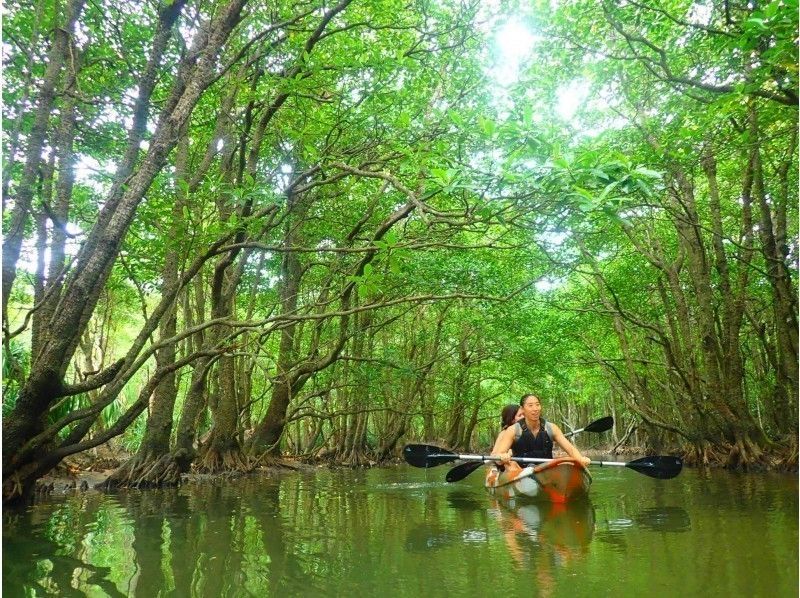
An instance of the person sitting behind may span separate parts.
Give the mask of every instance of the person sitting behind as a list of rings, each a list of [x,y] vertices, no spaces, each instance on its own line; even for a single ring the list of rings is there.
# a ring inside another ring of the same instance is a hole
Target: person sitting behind
[[[519,405],[515,403],[505,405],[501,412],[501,431],[498,435],[495,442],[495,447],[492,449],[493,453],[502,435],[502,432],[524,418],[523,411]],[[500,472],[505,470],[505,466],[501,464],[494,464]],[[517,465],[513,461],[512,464]]]
[[[501,431],[506,429],[524,418],[524,414],[518,404],[512,403],[506,405],[501,412],[501,422],[502,426]]]

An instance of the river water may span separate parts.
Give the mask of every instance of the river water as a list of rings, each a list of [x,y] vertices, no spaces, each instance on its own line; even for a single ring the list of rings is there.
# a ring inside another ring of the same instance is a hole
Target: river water
[[[186,485],[178,489],[103,493],[92,491],[55,497],[22,511],[3,512],[3,596],[260,596],[468,596],[735,596],[796,597],[798,593],[798,476],[685,469],[675,480],[655,480],[625,468],[595,468],[590,501],[565,507],[501,504],[484,493],[480,471],[454,485],[444,482],[447,464],[427,471],[404,466],[368,470],[320,470]]]

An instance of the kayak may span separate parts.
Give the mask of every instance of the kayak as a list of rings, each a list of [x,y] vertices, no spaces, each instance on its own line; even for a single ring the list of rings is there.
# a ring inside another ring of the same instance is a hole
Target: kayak
[[[587,469],[577,460],[570,458],[560,458],[544,463],[522,468],[513,461],[506,466],[503,472],[492,466],[486,474],[485,485],[490,494],[508,500],[516,498],[532,498],[553,503],[564,503],[587,497],[592,479]]]

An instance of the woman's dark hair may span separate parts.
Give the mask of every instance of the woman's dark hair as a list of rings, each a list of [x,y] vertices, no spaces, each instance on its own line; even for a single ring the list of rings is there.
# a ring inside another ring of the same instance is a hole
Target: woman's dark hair
[[[515,417],[518,411],[519,407],[517,404],[508,404],[501,410],[501,417],[502,425],[503,429],[505,429],[512,425],[513,425]]]

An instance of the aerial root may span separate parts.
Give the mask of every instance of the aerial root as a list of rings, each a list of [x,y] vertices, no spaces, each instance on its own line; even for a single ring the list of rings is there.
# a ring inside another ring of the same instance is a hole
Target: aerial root
[[[196,464],[195,471],[199,473],[213,474],[234,472],[245,473],[252,471],[253,465],[247,457],[242,453],[240,449],[233,449],[221,450],[209,448],[202,457]]]
[[[695,466],[719,466],[730,469],[748,469],[765,470],[769,469],[788,470],[798,468],[798,445],[796,437],[789,439],[785,442],[770,442],[765,445],[754,441],[749,435],[745,434],[738,436],[733,442],[715,443],[708,441],[702,441],[685,448],[683,456],[685,464]]]
[[[176,458],[172,454],[156,455],[146,454],[148,455],[137,455],[130,459],[114,472],[103,482],[97,485],[97,489],[109,490],[117,488],[146,488],[178,486],[181,480],[182,469]]]

